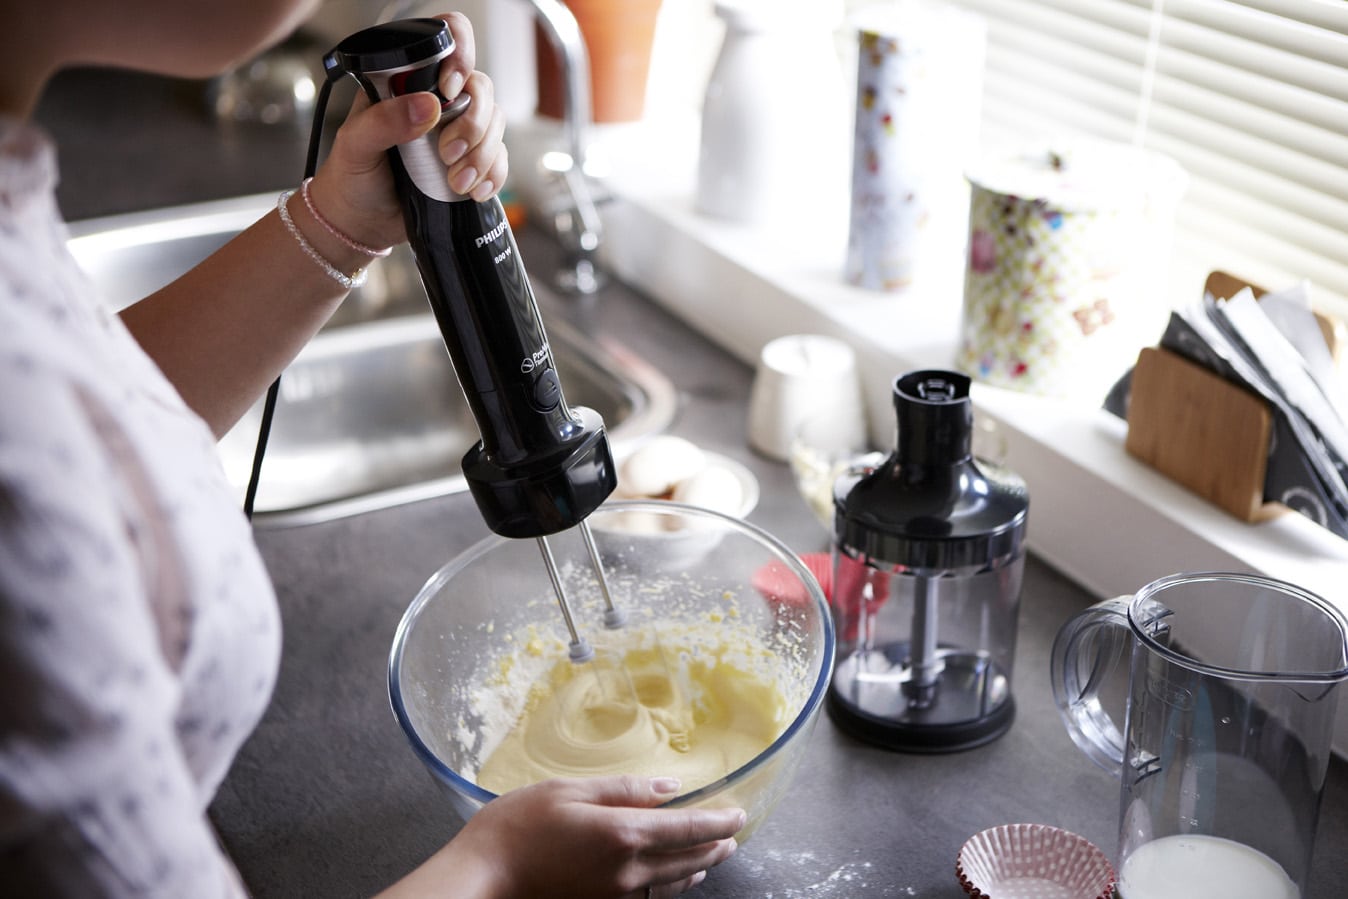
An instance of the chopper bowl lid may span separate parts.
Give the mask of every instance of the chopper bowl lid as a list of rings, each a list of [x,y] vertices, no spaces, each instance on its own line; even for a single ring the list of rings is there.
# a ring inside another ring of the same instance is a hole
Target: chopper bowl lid
[[[835,541],[853,554],[904,567],[947,570],[986,564],[993,560],[1019,554],[1023,545],[1030,501],[1023,481],[1011,472],[998,469],[981,472],[972,462],[963,468],[988,487],[985,493],[967,495],[953,504],[911,503],[912,496],[895,495],[892,482],[885,482],[881,468],[867,475],[844,476],[835,485]]]
[[[892,382],[897,428],[896,450],[874,470],[846,474],[835,482],[835,540],[847,553],[902,567],[945,570],[985,564],[1018,553],[1022,545],[1029,498],[1024,482],[1011,471],[990,464],[985,474],[971,454],[972,404],[969,395],[971,380],[966,374],[925,368],[901,375]]]

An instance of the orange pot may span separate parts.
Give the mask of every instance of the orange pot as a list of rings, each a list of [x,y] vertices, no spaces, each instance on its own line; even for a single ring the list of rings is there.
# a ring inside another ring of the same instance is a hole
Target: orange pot
[[[593,122],[604,123],[637,121],[642,117],[654,35],[660,0],[563,0],[578,21],[589,54]],[[564,80],[556,54],[541,27],[535,26],[535,35],[538,82],[538,110],[541,115],[557,119],[563,118],[565,99]]]

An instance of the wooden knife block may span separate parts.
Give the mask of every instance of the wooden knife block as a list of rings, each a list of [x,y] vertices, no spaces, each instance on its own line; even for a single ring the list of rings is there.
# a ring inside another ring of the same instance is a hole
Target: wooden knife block
[[[1132,375],[1125,450],[1240,519],[1252,522],[1275,517],[1286,510],[1281,504],[1264,502],[1264,485],[1273,417],[1264,399],[1165,349],[1143,348]]]
[[[1273,415],[1263,398],[1174,353],[1160,348],[1143,348],[1132,375],[1125,450],[1245,522],[1268,520],[1287,511],[1284,505],[1264,501],[1264,484],[1273,425]],[[1227,299],[1248,285],[1258,298],[1266,291],[1223,273],[1214,271],[1207,281],[1207,291],[1220,298]],[[1316,313],[1328,345],[1337,360],[1343,324]]]

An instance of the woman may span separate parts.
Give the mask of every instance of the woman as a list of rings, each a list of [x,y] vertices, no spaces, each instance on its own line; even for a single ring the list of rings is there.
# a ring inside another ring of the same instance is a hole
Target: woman
[[[274,596],[243,516],[219,469],[213,447],[338,306],[363,266],[405,237],[384,150],[428,132],[438,117],[438,100],[423,92],[372,105],[358,100],[313,181],[180,280],[114,317],[65,250],[65,231],[54,202],[55,148],[28,120],[48,78],[67,65],[118,65],[178,77],[204,77],[226,70],[286,36],[314,8],[311,0],[260,0],[207,4],[160,0],[6,3],[0,42],[10,66],[0,88],[0,893],[22,896],[238,896],[244,888],[213,837],[204,812],[238,748],[261,716],[274,682],[281,638]],[[654,809],[678,790],[667,777],[551,781],[507,794],[485,807],[442,849],[386,892],[390,897],[671,896],[684,892],[733,851],[743,812]],[[438,143],[452,190],[484,200],[500,188],[508,168],[490,79],[473,70],[475,44],[466,18],[449,14],[457,50],[441,67],[443,95],[471,94],[469,112],[446,127]]]

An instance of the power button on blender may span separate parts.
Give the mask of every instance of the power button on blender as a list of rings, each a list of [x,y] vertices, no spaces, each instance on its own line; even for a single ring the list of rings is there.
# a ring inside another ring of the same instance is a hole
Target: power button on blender
[[[548,411],[557,406],[561,398],[561,388],[555,369],[549,368],[543,371],[535,381],[533,389],[533,400],[535,407],[542,411]]]

